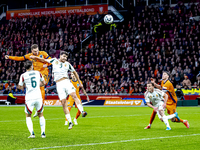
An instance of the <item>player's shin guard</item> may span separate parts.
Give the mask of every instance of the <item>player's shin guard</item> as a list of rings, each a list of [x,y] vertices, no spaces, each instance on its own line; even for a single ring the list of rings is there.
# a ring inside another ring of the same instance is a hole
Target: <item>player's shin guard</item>
[[[82,113],[84,111],[83,108],[82,104],[78,104],[77,106],[80,112]]]
[[[79,115],[80,117],[81,111],[80,113],[79,109],[76,115],[75,119],[78,119]]]
[[[33,133],[33,124],[31,118],[32,117],[26,117],[26,122],[28,129],[31,134]]]
[[[151,125],[154,120],[157,112],[155,112],[154,109],[151,115],[150,122],[149,122]]]
[[[164,115],[162,118],[163,118],[163,122],[165,123],[166,127],[169,127],[170,128],[168,120],[168,117]]]
[[[43,116],[39,118],[41,130],[41,134],[44,133],[45,133],[45,128],[46,124],[44,116]]]
[[[72,122],[70,114],[66,114],[65,116],[68,121],[71,122]]]

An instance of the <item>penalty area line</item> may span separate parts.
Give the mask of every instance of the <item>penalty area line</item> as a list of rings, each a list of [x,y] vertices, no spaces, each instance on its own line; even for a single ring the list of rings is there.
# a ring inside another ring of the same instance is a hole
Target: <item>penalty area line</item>
[[[43,147],[28,149],[22,149],[25,150],[32,150],[47,149],[53,149],[60,148],[73,147],[86,146],[101,145],[111,144],[120,143],[132,142],[139,141],[145,141],[158,139],[162,139],[175,138],[185,137],[194,136],[199,136],[200,134],[191,134],[189,135],[179,135],[173,136],[159,137],[149,138],[133,139],[128,140],[114,141],[107,142],[95,143],[81,144],[71,145],[57,146],[47,147]]]

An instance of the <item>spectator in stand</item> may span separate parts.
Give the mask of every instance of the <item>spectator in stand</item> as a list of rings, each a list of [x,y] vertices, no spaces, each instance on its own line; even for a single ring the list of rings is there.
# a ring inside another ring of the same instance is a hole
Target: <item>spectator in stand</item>
[[[186,87],[191,86],[191,82],[186,74],[185,73],[184,79],[182,83],[183,86],[188,86]]]

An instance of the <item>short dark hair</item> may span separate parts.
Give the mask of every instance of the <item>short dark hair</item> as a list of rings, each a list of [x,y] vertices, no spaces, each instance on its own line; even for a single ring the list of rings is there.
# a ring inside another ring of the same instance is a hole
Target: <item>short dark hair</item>
[[[38,45],[37,44],[33,44],[31,47],[31,50],[38,48]]]
[[[152,84],[153,87],[155,85],[150,81],[148,81],[147,84]]]
[[[60,54],[61,55],[65,54],[65,55],[69,56],[69,53],[65,51],[61,51]]]
[[[170,77],[170,73],[168,71],[164,71],[162,72],[168,74],[169,78]]]
[[[32,65],[32,61],[28,60],[24,63],[25,69],[30,69],[30,68]]]

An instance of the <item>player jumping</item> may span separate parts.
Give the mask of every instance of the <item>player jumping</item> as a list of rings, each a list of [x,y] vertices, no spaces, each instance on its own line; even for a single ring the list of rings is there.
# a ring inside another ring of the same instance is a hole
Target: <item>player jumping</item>
[[[31,115],[34,107],[35,107],[39,117],[41,130],[41,137],[44,138],[46,137],[45,132],[45,119],[43,115],[43,108],[42,97],[40,87],[45,85],[45,82],[43,77],[39,71],[34,71],[32,62],[28,60],[25,63],[26,72],[24,73],[20,76],[20,80],[18,85],[18,89],[24,89],[24,83],[26,87],[25,104],[26,122],[28,129],[29,130],[31,134],[28,138],[35,138],[35,135],[33,129],[33,124],[31,119]]]
[[[162,90],[168,95],[168,99],[166,104],[167,112],[170,115],[175,113],[176,111],[177,101],[177,97],[172,84],[169,80],[169,78],[170,74],[168,72],[164,71],[162,75],[162,80],[161,85],[159,85],[154,82],[156,81],[152,79],[151,83],[152,82],[154,86],[155,87],[161,90]],[[174,122],[182,122],[188,129],[189,127],[189,122],[186,120],[181,120],[183,119],[178,120],[177,118],[172,118],[171,121]],[[143,129],[150,129],[151,127],[151,125],[156,115],[156,113],[154,110],[151,116],[149,125]]]
[[[71,74],[71,82],[76,89],[76,94],[80,101],[81,102],[80,96],[79,94],[79,90],[80,88],[79,83],[77,79],[74,74]],[[72,97],[71,94],[68,99],[68,104],[67,104],[69,112],[70,110],[71,112],[71,108],[72,108],[75,101]],[[77,120],[81,113],[79,110],[78,111],[75,118],[74,117],[74,121],[73,119],[75,125],[78,125]],[[88,103],[90,99],[89,98],[84,88],[82,86],[82,90],[84,94],[87,98]],[[68,121],[66,117],[65,125],[68,125]],[[77,109],[76,103],[75,106]],[[82,82],[81,83],[82,85]]]
[[[52,73],[53,71],[54,81],[56,82],[56,86],[59,98],[61,101],[63,108],[63,110],[67,119],[69,122],[69,128],[67,129],[71,129],[73,125],[69,111],[67,108],[67,104],[66,99],[69,93],[72,97],[75,101],[78,108],[82,114],[82,117],[85,117],[87,114],[88,113],[83,110],[83,107],[79,99],[76,94],[75,89],[73,85],[70,81],[68,75],[68,71],[69,71],[74,74],[77,79],[79,83],[80,88],[84,87],[83,86],[81,82],[77,73],[73,67],[68,61],[67,63],[68,53],[64,51],[63,50],[60,54],[60,58],[59,60],[55,58],[51,59],[46,59],[34,56],[31,56],[32,59],[37,59],[43,62],[50,63],[52,63],[53,69]]]
[[[168,95],[162,91],[158,89],[154,89],[154,87],[152,83],[151,82],[147,84],[147,90],[144,95],[145,95],[145,101],[146,101],[148,106],[154,109],[154,110],[157,114],[160,120],[164,122],[167,128],[165,129],[167,130],[171,130],[171,128],[169,124],[168,119],[177,118],[179,121],[179,118],[177,112],[176,112],[173,114],[166,116],[164,113],[164,112],[168,98]],[[149,103],[152,102],[152,104]]]
[[[39,51],[38,46],[37,44],[33,44],[31,47],[31,51],[32,53],[27,54],[23,56],[10,56],[6,55],[5,58],[6,59],[8,59],[18,61],[22,61],[29,60],[33,62],[33,69],[39,71],[42,75],[43,76],[46,83],[47,85],[49,80],[48,76],[49,72],[47,65],[48,67],[48,63],[44,63],[40,61],[31,59],[30,56],[37,56],[41,58],[47,59],[51,59],[51,58],[47,53],[43,51]],[[40,87],[43,101],[44,103],[45,97],[45,89],[43,85],[42,87]],[[36,117],[37,115],[37,111],[36,114],[33,116]]]

